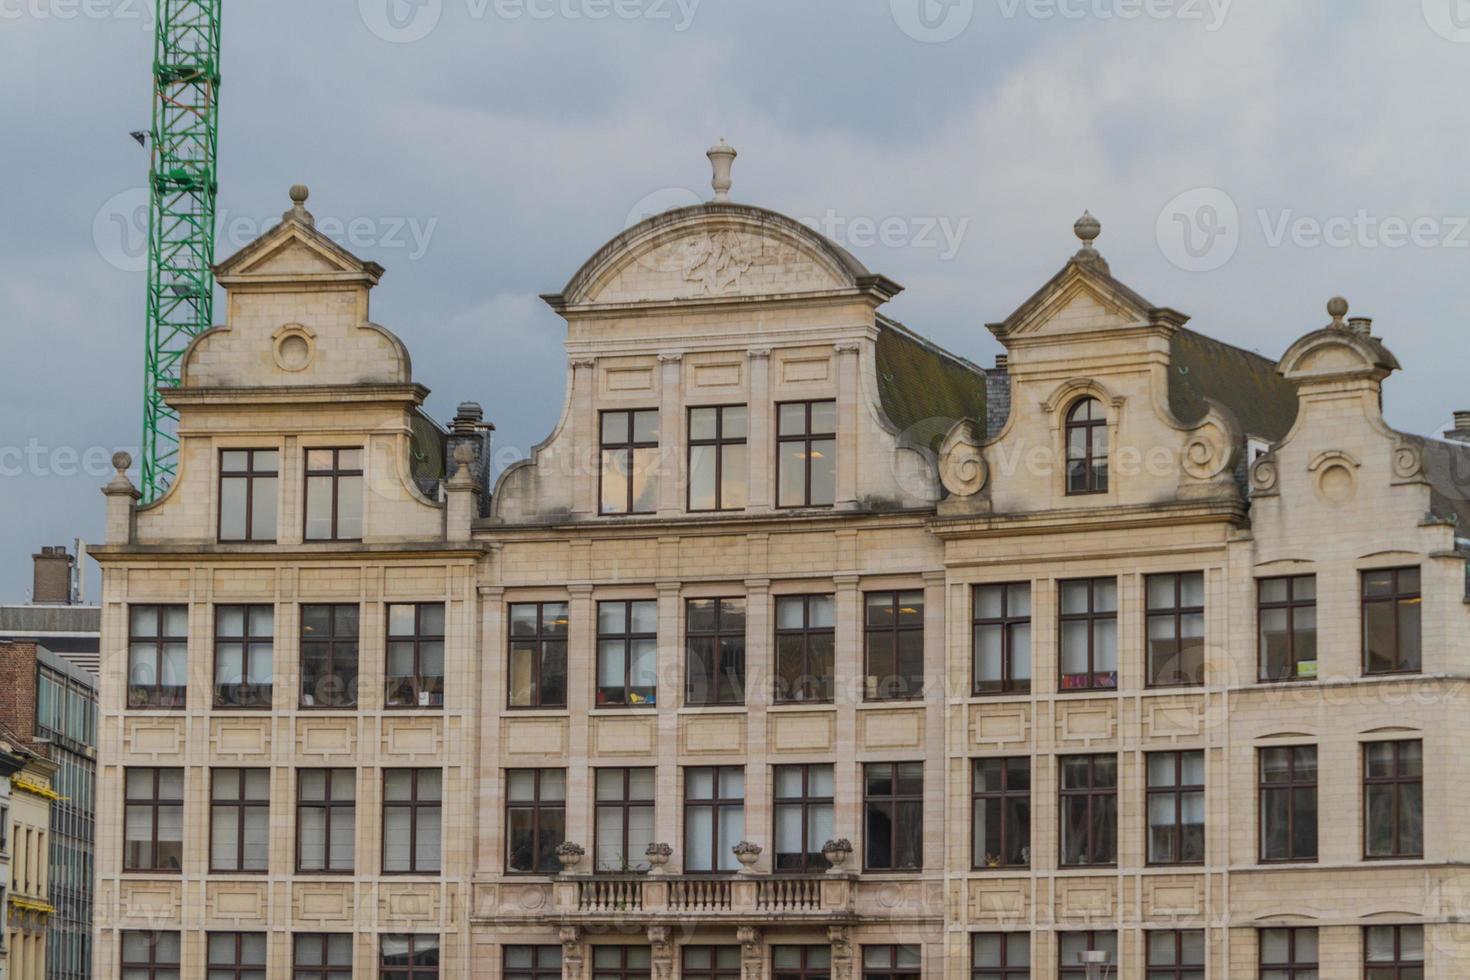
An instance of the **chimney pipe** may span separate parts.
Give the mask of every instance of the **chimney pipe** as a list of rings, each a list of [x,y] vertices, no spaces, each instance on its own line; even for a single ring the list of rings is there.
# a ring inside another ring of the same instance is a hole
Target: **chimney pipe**
[[[43,546],[39,553],[33,555],[33,583],[31,601],[36,604],[70,604],[72,597],[72,572],[74,561],[66,546]]]
[[[1448,440],[1466,443],[1470,443],[1470,410],[1462,410],[1454,412],[1454,428],[1444,431],[1444,437]]]
[[[999,371],[1008,371],[1008,354],[1004,353],[995,355],[995,369]]]

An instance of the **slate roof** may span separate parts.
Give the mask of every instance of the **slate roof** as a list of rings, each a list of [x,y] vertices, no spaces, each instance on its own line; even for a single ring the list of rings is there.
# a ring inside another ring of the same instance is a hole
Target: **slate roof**
[[[1208,411],[1207,398],[1219,403],[1234,413],[1245,434],[1275,442],[1284,437],[1294,423],[1298,409],[1295,387],[1277,372],[1275,361],[1185,328],[1178,328],[1172,337],[1169,382],[1169,401],[1171,411],[1179,421],[1189,425],[1202,419]]]
[[[975,419],[983,433],[986,429],[987,409],[987,376],[983,368],[924,339],[896,321],[880,316],[876,363],[877,379],[883,411],[888,418],[905,436],[904,443],[937,451],[944,437],[956,421],[966,418]]]

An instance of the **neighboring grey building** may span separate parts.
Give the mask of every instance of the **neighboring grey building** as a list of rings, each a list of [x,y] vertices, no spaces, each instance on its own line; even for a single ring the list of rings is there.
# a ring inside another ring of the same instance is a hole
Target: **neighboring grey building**
[[[80,559],[70,554],[65,546],[46,546],[33,556],[34,576],[30,600],[23,603],[0,603],[0,639],[33,640],[50,651],[95,675],[98,671],[100,654],[100,606],[84,604]]]

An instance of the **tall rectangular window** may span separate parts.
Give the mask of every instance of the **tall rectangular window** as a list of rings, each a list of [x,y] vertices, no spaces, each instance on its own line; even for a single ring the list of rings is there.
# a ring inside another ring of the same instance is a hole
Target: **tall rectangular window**
[[[1316,861],[1318,848],[1317,787],[1317,751],[1315,746],[1266,747],[1259,751],[1260,831],[1260,856],[1262,862],[1283,861]]]
[[[594,865],[597,872],[626,872],[647,870],[646,849],[654,840],[655,790],[655,770],[650,767],[634,768],[605,768],[595,770],[595,828]]]
[[[128,768],[125,773],[125,846],[123,867],[126,871],[179,872],[182,865],[184,773],[182,768]]]
[[[1114,755],[1061,756],[1061,863],[1066,866],[1113,865],[1117,859],[1117,760]]]
[[[992,933],[975,933],[972,938],[972,961],[971,974],[972,980],[1031,980],[1030,933]]]
[[[804,596],[781,596],[776,598],[776,702],[781,703],[804,702],[832,702],[835,692],[835,600],[830,594]]]
[[[305,461],[305,540],[361,540],[363,528],[363,451],[359,448],[339,449],[307,449]]]
[[[1422,741],[1369,742],[1364,745],[1365,858],[1417,858],[1423,856],[1423,796]]]
[[[1258,602],[1258,644],[1260,664],[1259,679],[1263,681],[1309,680],[1317,677],[1317,636],[1316,579],[1314,575],[1262,579],[1257,582]]]
[[[1118,967],[1117,933],[1108,931],[1089,930],[1059,933],[1059,977],[1063,980],[1083,980],[1087,972],[1080,955],[1086,952],[1102,952],[1108,955],[1106,961],[1115,974]]]
[[[564,769],[507,769],[506,776],[506,835],[507,843],[506,866],[508,872],[555,874],[561,869],[555,849],[565,841],[566,803],[566,774]]]
[[[777,503],[778,507],[831,506],[835,501],[836,461],[836,401],[820,401],[785,403],[777,406],[778,426],[778,472]]]
[[[684,872],[691,873],[732,872],[741,867],[731,849],[744,838],[744,768],[739,766],[685,768]]]
[[[503,948],[502,980],[562,980],[562,947],[555,944],[539,945],[508,945]]]
[[[310,604],[301,606],[301,707],[345,708],[356,706],[358,693],[359,607],[355,604]]]
[[[893,945],[865,945],[862,949],[863,980],[919,980],[921,973],[921,947],[916,944],[897,944]]]
[[[438,769],[392,769],[384,771],[383,836],[383,869],[385,873],[414,874],[437,874],[441,868],[442,806],[442,772]]]
[[[1068,495],[1104,493],[1108,490],[1109,464],[1109,436],[1107,416],[1101,401],[1092,397],[1085,397],[1077,401],[1068,411],[1065,427],[1067,466],[1067,491]]]
[[[600,513],[608,514],[653,513],[657,506],[657,476],[659,437],[659,422],[657,409],[631,411],[606,411],[601,413],[600,426],[601,468],[600,473]]]
[[[1117,689],[1118,684],[1117,667],[1117,583],[1113,577],[1064,581],[1060,583],[1060,687],[1062,691]]]
[[[825,870],[830,865],[822,853],[825,843],[834,838],[834,781],[833,766],[829,764],[777,765],[774,770],[774,791],[773,800],[775,853],[774,870],[796,872]]]
[[[744,703],[746,599],[742,598],[721,598],[717,599],[691,599],[686,603],[687,681],[686,701],[692,705]]]
[[[188,613],[186,605],[136,605],[129,608],[129,649],[128,706],[134,708],[181,708],[185,706],[188,668]]]
[[[222,450],[220,456],[220,476],[218,537],[221,542],[275,542],[277,535],[277,506],[279,471],[279,455],[277,450]]]
[[[292,980],[352,980],[353,958],[353,935],[349,933],[303,933],[293,936],[293,969]]]
[[[741,980],[742,974],[741,947],[731,945],[711,946],[707,945],[683,946],[680,980]]]
[[[349,873],[354,869],[355,859],[356,772],[351,769],[303,769],[298,771],[298,788],[297,817],[298,827],[297,866],[299,871],[307,873]]]
[[[651,976],[651,948],[646,946],[612,945],[597,945],[592,948],[592,980],[648,980]]]
[[[1205,946],[1205,934],[1203,930],[1156,930],[1147,933],[1147,969],[1146,980],[1205,980],[1206,951]]]
[[[973,693],[977,695],[1015,693],[1025,693],[1031,691],[1031,591],[1028,583],[978,585],[974,588],[973,625]]]
[[[831,980],[831,947],[827,945],[778,945],[771,947],[772,971],[772,980]]]
[[[1316,928],[1273,928],[1258,930],[1258,959],[1260,980],[1317,980],[1319,974],[1318,933]]]
[[[569,621],[568,604],[563,602],[517,603],[510,606],[510,627],[508,677],[508,704],[514,708],[534,708],[565,707],[567,703],[567,642]]]
[[[975,868],[1014,868],[1030,866],[1031,777],[1029,757],[978,759],[974,762],[972,814],[972,863]]]
[[[438,980],[440,960],[440,940],[438,936],[420,935],[387,934],[380,938],[379,980]]]
[[[596,702],[598,706],[651,706],[657,702],[657,642],[658,610],[656,600],[616,600],[598,602],[598,650]]]
[[[1195,686],[1204,684],[1204,653],[1205,633],[1203,572],[1151,575],[1146,577],[1147,617],[1147,661],[1149,686]]]
[[[1149,753],[1147,760],[1148,860],[1150,864],[1200,864],[1205,860],[1205,763],[1203,751]]]
[[[218,872],[262,872],[267,870],[270,829],[270,770],[261,768],[245,769],[216,769],[212,771],[210,870]]]
[[[918,869],[923,866],[923,762],[902,762],[898,763],[869,763],[864,766],[864,835],[866,846],[865,869],[875,871]]]
[[[258,604],[254,605],[224,605],[216,607],[215,668],[215,707],[267,709],[271,707],[273,691],[273,606]]]
[[[386,674],[386,703],[388,707],[441,707],[444,703],[445,647],[445,608],[443,603],[412,603],[408,604],[390,604],[387,608],[388,624]]]
[[[1425,976],[1425,953],[1424,930],[1423,925],[1383,925],[1363,928],[1364,972],[1365,980],[1422,980]]]
[[[208,973],[209,980],[265,980],[267,934],[262,932],[210,932],[207,943]]]
[[[741,510],[746,506],[748,477],[747,430],[747,408],[740,406],[690,408],[689,416],[688,510],[693,511]]]
[[[864,695],[866,700],[893,700],[922,698],[924,685],[924,593],[919,590],[866,593],[865,598],[865,674]]]
[[[1422,599],[1420,591],[1420,570],[1416,567],[1368,571],[1362,573],[1362,638],[1365,673],[1412,673],[1421,670],[1421,629]]]
[[[180,980],[181,952],[180,932],[174,931],[129,930],[121,932],[121,971],[125,980]]]

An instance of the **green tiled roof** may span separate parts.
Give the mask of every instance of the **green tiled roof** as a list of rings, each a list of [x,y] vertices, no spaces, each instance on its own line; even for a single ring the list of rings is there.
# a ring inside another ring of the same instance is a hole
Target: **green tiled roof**
[[[1247,435],[1277,441],[1284,437],[1295,420],[1298,406],[1295,388],[1276,372],[1274,361],[1181,327],[1173,335],[1169,379],[1169,406],[1178,420],[1187,424],[1200,421],[1208,410],[1206,399],[1214,400],[1232,411]]]
[[[986,431],[986,375],[982,368],[923,339],[895,321],[880,317],[877,344],[877,379],[883,410],[890,421],[907,436],[910,444],[937,450],[953,423],[964,418],[975,419],[982,433]]]

